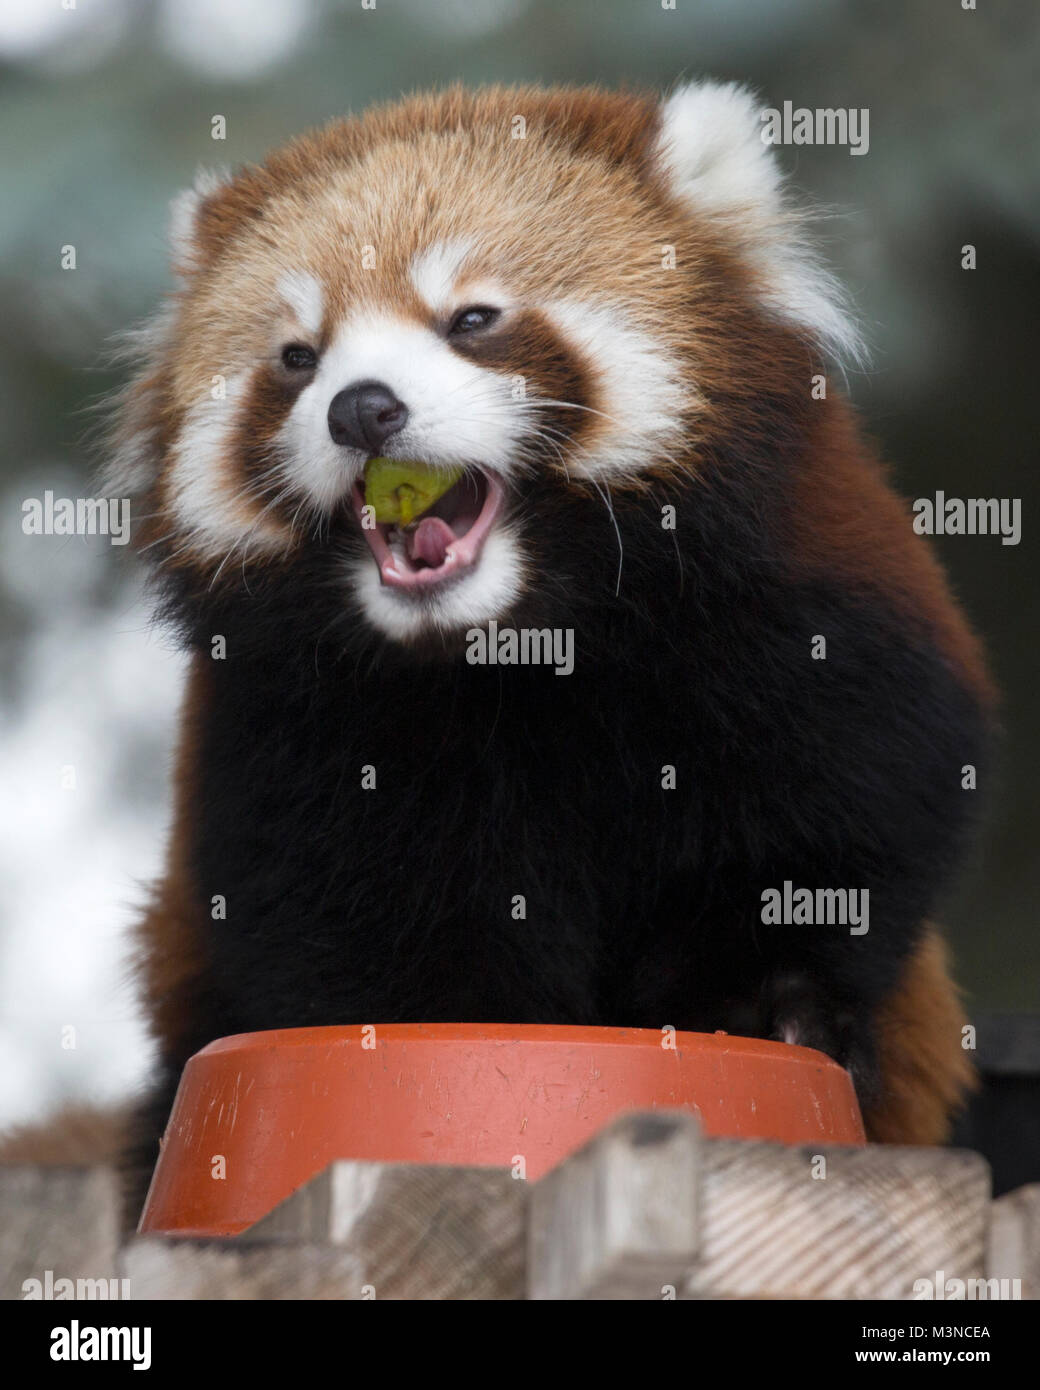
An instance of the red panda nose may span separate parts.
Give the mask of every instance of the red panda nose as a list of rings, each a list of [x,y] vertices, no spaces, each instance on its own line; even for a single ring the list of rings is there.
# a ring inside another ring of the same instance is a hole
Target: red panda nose
[[[375,453],[379,451],[386,439],[403,428],[408,418],[408,409],[385,384],[374,381],[362,381],[345,388],[333,398],[328,411],[328,424],[331,437],[336,444],[345,445]]]

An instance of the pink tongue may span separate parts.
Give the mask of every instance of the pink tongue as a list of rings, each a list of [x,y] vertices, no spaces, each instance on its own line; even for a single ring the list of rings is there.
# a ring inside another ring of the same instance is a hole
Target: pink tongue
[[[432,568],[439,568],[445,561],[448,547],[456,540],[454,533],[445,521],[436,517],[426,517],[420,521],[414,531],[408,533],[406,543],[408,559],[413,562],[420,561]]]

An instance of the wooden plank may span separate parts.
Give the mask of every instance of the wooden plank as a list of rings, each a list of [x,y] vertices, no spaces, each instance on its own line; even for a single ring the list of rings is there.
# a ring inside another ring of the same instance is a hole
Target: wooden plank
[[[715,1139],[708,1144],[702,1174],[702,1241],[698,1260],[686,1284],[686,1297],[723,1298],[909,1299],[935,1291],[936,1280],[977,1278],[982,1273],[990,1188],[988,1167],[978,1155],[966,1152],[889,1146],[819,1149]]]
[[[58,1280],[89,1281],[77,1290],[80,1297],[119,1297],[119,1291],[98,1284],[117,1278],[120,1203],[116,1173],[107,1167],[71,1168],[2,1164],[0,1168],[0,1298],[20,1300],[36,1290],[23,1288],[25,1281],[38,1280],[43,1287],[49,1282],[52,1297],[68,1293]]]
[[[621,1118],[534,1185],[531,1192],[529,1296],[533,1299],[654,1299],[682,1280],[697,1251],[697,1170],[700,1141],[697,1125],[690,1116],[677,1112],[649,1112]]]
[[[132,1239],[122,1251],[122,1271],[128,1280],[131,1297],[136,1301],[163,1300],[357,1300],[365,1297],[365,1278],[360,1262],[350,1251],[307,1243],[242,1245],[237,1238],[219,1241],[172,1239],[152,1236]]]
[[[1040,1182],[1022,1187],[996,1200],[992,1205],[987,1244],[986,1278],[1003,1281],[998,1291],[1000,1297],[1007,1296],[1009,1284],[1011,1296],[1032,1300],[1040,1299]],[[1018,1290],[1013,1286],[1019,1280]]]
[[[238,1239],[244,1243],[298,1241],[337,1245],[350,1251],[358,1260],[363,1282],[373,1288],[378,1299],[511,1299],[524,1297],[525,1230],[528,1186],[503,1169],[350,1162],[335,1162]]]

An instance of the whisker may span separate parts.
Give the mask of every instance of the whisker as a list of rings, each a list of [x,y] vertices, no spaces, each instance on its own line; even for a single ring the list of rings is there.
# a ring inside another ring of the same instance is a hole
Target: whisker
[[[619,597],[621,579],[624,557],[624,548],[620,529],[618,525],[612,502],[609,493],[609,485],[607,485],[607,491],[605,495],[601,490],[599,484],[595,479],[591,479],[593,485],[603,498],[615,530],[619,549],[619,563],[616,587],[615,597]]]

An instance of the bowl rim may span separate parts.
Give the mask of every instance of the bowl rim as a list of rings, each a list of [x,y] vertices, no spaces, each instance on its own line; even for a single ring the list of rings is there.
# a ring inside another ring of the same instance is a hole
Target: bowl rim
[[[776,1040],[752,1038],[720,1031],[705,1033],[674,1030],[672,1046],[662,1047],[664,1029],[592,1025],[473,1023],[374,1023],[368,1024],[327,1025],[257,1031],[226,1035],[207,1044],[194,1056],[211,1058],[222,1054],[358,1044],[365,1028],[375,1028],[375,1042],[422,1043],[447,1047],[492,1044],[539,1046],[588,1046],[638,1050],[699,1052],[717,1055],[731,1055],[747,1061],[788,1062],[845,1070],[833,1058],[818,1050]]]

